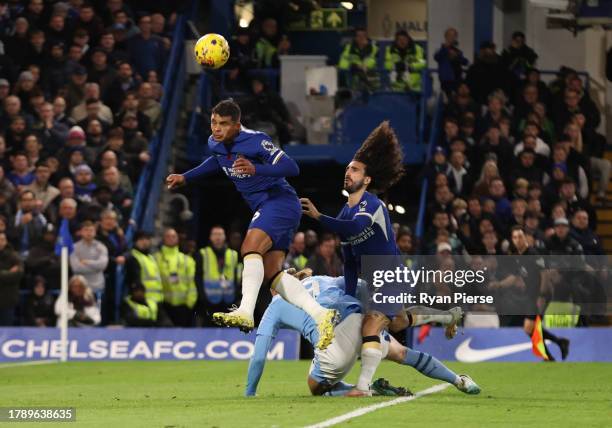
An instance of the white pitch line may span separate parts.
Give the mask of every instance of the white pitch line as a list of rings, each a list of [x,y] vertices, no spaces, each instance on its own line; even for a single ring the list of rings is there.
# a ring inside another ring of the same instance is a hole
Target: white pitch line
[[[37,360],[33,361],[17,362],[12,363],[2,364],[0,365],[0,369],[7,368],[11,368],[21,366],[43,365],[44,364],[57,363],[60,361],[58,360]]]
[[[400,397],[392,400],[363,407],[345,414],[324,421],[316,424],[305,427],[306,428],[322,428],[329,427],[366,414],[380,409],[415,400],[421,397],[439,392],[451,386],[448,382],[443,384],[439,384],[418,392],[411,396],[405,397]]]

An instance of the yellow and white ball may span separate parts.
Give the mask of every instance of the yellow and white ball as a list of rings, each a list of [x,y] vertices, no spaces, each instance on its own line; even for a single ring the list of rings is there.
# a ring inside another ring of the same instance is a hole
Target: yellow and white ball
[[[195,57],[198,63],[207,68],[217,69],[223,66],[229,59],[230,49],[227,41],[223,36],[213,33],[205,35],[198,40],[195,45],[194,50]]]

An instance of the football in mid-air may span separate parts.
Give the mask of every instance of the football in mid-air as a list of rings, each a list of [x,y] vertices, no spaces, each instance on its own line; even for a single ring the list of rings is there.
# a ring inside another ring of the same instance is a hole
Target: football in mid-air
[[[203,36],[196,42],[194,51],[197,62],[206,68],[217,69],[221,67],[228,61],[230,53],[229,45],[226,39],[222,35],[211,33]]]

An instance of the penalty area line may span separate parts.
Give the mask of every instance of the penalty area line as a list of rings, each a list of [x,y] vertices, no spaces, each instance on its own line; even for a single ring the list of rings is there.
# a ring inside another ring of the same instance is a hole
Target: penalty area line
[[[334,417],[316,424],[308,426],[304,428],[322,428],[329,427],[366,414],[380,409],[415,400],[422,397],[439,392],[451,386],[451,384],[446,383],[442,384],[439,384],[418,392],[411,396],[407,397],[399,397],[392,400],[363,407],[339,416]]]

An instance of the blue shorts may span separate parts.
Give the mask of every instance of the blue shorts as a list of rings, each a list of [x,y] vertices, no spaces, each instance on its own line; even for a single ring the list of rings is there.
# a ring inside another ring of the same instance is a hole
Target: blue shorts
[[[257,228],[263,230],[271,239],[273,243],[271,250],[288,250],[294,235],[298,229],[302,213],[301,205],[296,195],[289,193],[282,193],[269,198],[262,203],[255,212],[249,225],[249,229]]]

